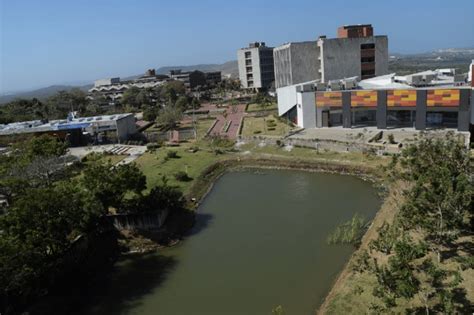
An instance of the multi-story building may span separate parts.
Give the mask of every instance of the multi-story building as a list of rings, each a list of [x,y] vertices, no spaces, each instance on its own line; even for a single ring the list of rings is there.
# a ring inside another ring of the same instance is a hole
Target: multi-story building
[[[214,85],[222,81],[222,75],[220,71],[210,72],[204,72],[196,70],[194,71],[188,71],[184,72],[180,69],[170,70],[170,78],[176,80],[182,81],[187,88],[193,89],[199,86],[210,85]]]
[[[275,79],[274,70],[273,47],[267,47],[264,42],[249,43],[249,47],[243,48],[238,50],[237,54],[239,74],[239,78],[241,82],[241,86],[246,89],[270,89]]]
[[[362,79],[366,79],[377,76],[383,75],[388,73],[388,40],[387,36],[373,36],[373,29],[371,25],[349,25],[338,28],[338,38],[329,39],[323,36],[318,39],[319,55],[319,69],[322,82],[356,76]]]
[[[374,36],[372,25],[348,25],[338,28],[338,38],[329,38],[322,36],[316,41],[288,43],[276,48],[274,52],[275,72],[275,84],[277,88],[317,80],[321,82],[327,82],[352,77],[358,77],[362,79],[388,74],[388,41],[387,36]]]

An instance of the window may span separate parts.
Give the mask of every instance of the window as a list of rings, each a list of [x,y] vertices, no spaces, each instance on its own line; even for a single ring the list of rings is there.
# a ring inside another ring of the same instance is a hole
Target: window
[[[375,57],[362,57],[361,59],[361,63],[370,63],[375,62]]]
[[[375,49],[375,45],[374,43],[371,43],[367,44],[361,44],[361,48],[362,50],[365,49]]]
[[[250,52],[245,52],[245,58],[251,58],[251,52],[249,51]]]

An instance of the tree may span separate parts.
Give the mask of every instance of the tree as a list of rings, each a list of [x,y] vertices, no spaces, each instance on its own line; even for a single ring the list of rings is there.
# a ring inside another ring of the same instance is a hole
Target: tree
[[[166,107],[160,110],[158,115],[157,120],[158,123],[163,125],[167,128],[170,129],[175,127],[177,123],[177,122],[181,120],[183,114],[181,109],[176,107],[168,106],[166,106]]]
[[[110,163],[104,163],[96,160],[83,171],[83,175],[80,182],[82,186],[96,198],[100,201],[105,209],[112,207],[116,209],[120,208],[122,203],[127,195],[141,195],[142,191],[146,188],[146,178],[135,164],[126,164],[113,167]]]
[[[463,219],[472,209],[473,189],[470,177],[470,151],[451,133],[444,139],[436,139],[425,137],[415,144],[408,146],[399,158],[400,170],[399,176],[412,184],[411,188],[406,192],[407,201],[401,209],[402,224],[407,228],[421,228],[428,233],[428,237],[432,239],[433,249],[437,254],[439,262],[441,260],[440,253],[440,245],[453,240],[463,227]]]
[[[138,87],[132,86],[124,92],[121,101],[122,106],[128,106],[132,108],[137,108],[139,107],[138,96],[141,91]]]
[[[50,118],[62,119],[67,116],[68,113],[72,111],[77,111],[81,113],[84,113],[88,104],[87,95],[85,92],[77,88],[74,88],[68,91],[60,91],[46,100],[46,105],[47,103]]]
[[[63,155],[67,152],[68,148],[68,144],[59,140],[55,137],[47,135],[41,135],[43,136],[33,137],[26,141],[21,143],[14,146],[14,155],[20,155],[30,161],[37,157],[58,157]]]
[[[186,90],[183,82],[182,81],[174,80],[175,81],[170,81],[164,84],[161,89],[160,94],[161,92],[160,97],[165,100],[166,104],[174,104],[178,98],[180,96],[185,94]]]
[[[158,115],[159,110],[158,107],[154,106],[147,106],[143,108],[143,119],[147,121],[155,121]]]
[[[187,97],[185,96],[180,96],[177,100],[175,104],[175,106],[183,111],[188,107],[189,103],[189,101]]]
[[[44,119],[48,118],[49,114],[48,107],[37,99],[35,98],[30,100],[22,99],[15,100],[5,104],[0,108],[0,124],[7,124],[12,122],[23,121],[35,120],[40,119]]]

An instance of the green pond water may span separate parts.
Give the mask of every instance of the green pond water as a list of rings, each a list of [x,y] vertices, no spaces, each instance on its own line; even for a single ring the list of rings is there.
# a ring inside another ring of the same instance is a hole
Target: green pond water
[[[119,261],[101,287],[99,294],[95,292],[84,313],[89,314],[159,314],[163,315],[212,314],[270,314],[275,306],[282,305],[286,315],[313,314],[328,292],[333,282],[353,251],[351,246],[327,245],[326,240],[328,234],[339,224],[348,220],[357,212],[369,219],[373,218],[380,205],[376,190],[368,183],[351,176],[293,171],[229,172],[221,177],[198,210],[197,223],[188,237],[176,247],[163,250],[158,253],[126,258]]]

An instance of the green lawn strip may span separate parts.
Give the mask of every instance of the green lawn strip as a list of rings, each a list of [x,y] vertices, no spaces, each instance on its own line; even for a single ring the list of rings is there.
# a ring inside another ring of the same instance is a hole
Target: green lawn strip
[[[253,103],[248,105],[246,111],[249,112],[255,112],[271,110],[277,110],[278,108],[278,107],[277,103],[272,103],[272,104],[265,107],[262,107],[262,106],[258,104]]]

